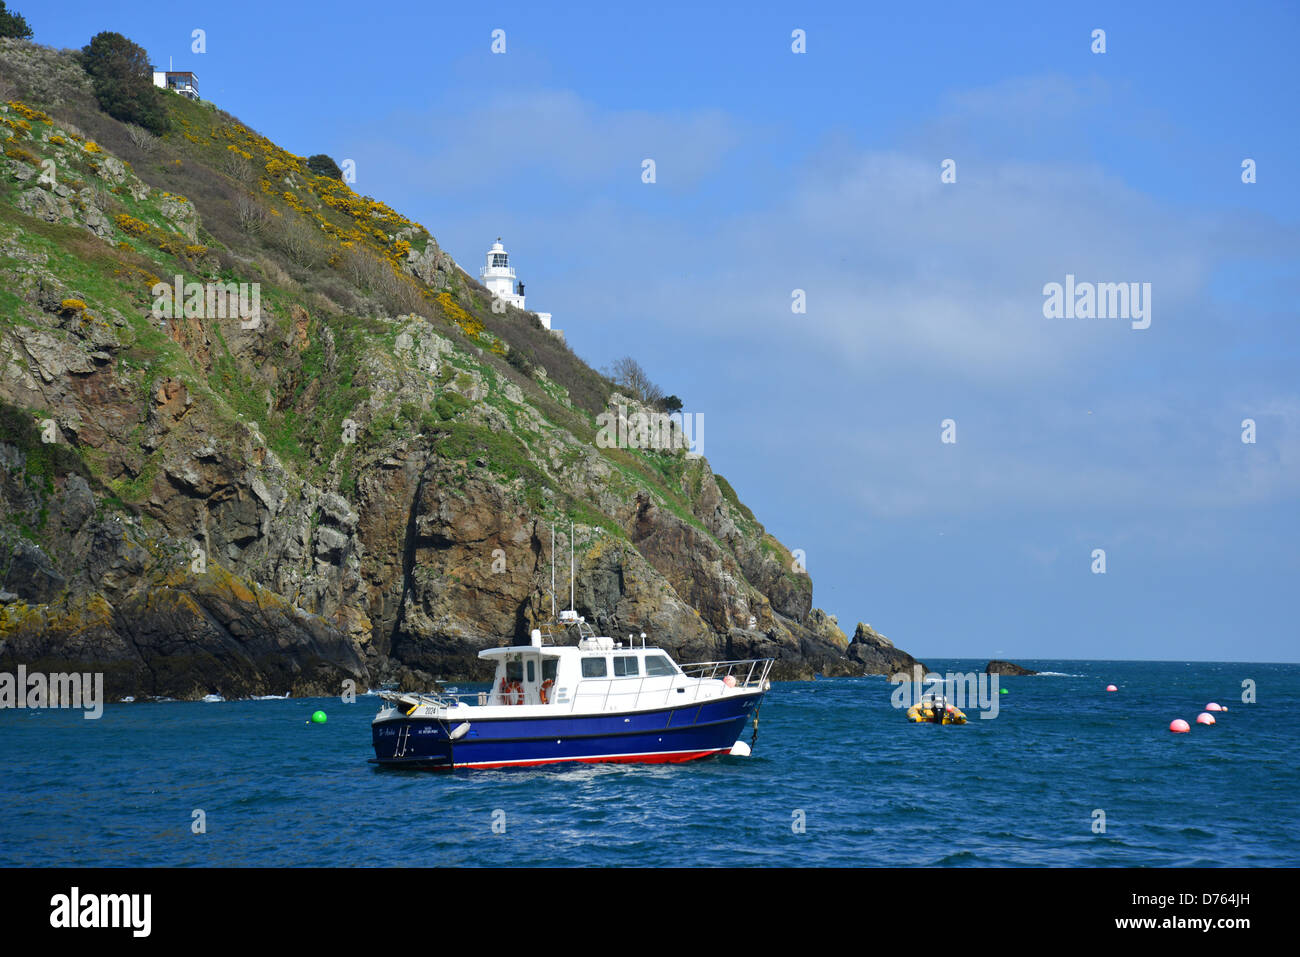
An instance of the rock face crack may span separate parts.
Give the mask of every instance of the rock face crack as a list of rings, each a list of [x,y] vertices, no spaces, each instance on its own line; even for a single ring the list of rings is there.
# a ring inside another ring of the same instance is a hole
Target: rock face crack
[[[411,596],[411,586],[416,559],[417,543],[419,535],[418,520],[419,511],[427,479],[426,473],[422,470],[408,509],[408,518],[402,548],[402,561],[401,592],[390,637],[390,647],[396,647],[405,619],[407,604]]]

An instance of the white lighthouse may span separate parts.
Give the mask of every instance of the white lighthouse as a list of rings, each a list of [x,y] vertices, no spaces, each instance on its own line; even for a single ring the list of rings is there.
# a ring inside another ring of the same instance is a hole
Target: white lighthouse
[[[521,310],[525,309],[524,285],[517,282],[516,273],[509,261],[509,256],[498,237],[486,254],[486,261],[480,272],[483,284],[494,297]],[[536,313],[544,328],[551,330],[551,313]]]
[[[520,309],[524,309],[525,297],[516,292],[516,275],[514,269],[510,266],[508,253],[504,249],[499,236],[486,255],[486,262],[481,271],[482,282],[493,296]]]

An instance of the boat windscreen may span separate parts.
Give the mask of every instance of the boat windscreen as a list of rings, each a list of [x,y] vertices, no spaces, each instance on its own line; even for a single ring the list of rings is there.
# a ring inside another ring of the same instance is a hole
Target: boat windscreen
[[[670,659],[663,655],[646,655],[645,660],[646,676],[658,676],[673,675],[677,673]]]

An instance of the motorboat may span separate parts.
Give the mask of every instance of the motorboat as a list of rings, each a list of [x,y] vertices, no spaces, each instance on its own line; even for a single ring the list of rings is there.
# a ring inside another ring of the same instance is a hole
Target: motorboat
[[[438,769],[526,767],[571,762],[676,763],[729,754],[748,754],[751,743],[740,740],[746,725],[752,723],[756,741],[759,709],[769,686],[773,658],[677,664],[666,650],[648,645],[644,635],[624,641],[597,635],[585,619],[570,609],[547,627],[532,630],[530,643],[485,649],[478,656],[496,666],[489,690],[457,694],[380,691],[381,707],[372,724],[374,763],[385,766]]]
[[[967,720],[965,713],[950,703],[946,697],[936,694],[928,693],[923,695],[920,701],[907,709],[907,718],[914,723],[930,723],[946,725],[955,724],[965,724]]]

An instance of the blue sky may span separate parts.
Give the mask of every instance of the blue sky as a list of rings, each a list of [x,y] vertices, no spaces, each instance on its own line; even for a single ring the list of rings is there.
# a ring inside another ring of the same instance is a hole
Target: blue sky
[[[422,222],[466,269],[476,269],[493,237],[503,236],[534,308],[551,311],[577,352],[598,368],[629,353],[706,420],[705,454],[777,537],[806,553],[818,603],[849,632],[863,619],[920,657],[1123,658],[1300,661],[1294,594],[1300,575],[1300,356],[1296,296],[1300,275],[1297,7],[1279,4],[923,4],[771,4],[527,5],[139,3],[108,13],[100,2],[16,3],[45,45],[80,48],[99,29],[115,29],[199,77],[201,93],[290,150],[356,161],[359,188]],[[1121,319],[1044,319],[1042,287],[1071,273],[1083,281],[1152,283],[1152,326],[1138,331]],[[807,315],[790,313],[793,289],[807,291]],[[940,443],[941,420],[957,421],[957,443]],[[1256,160],[1258,183],[1241,183],[1242,159]],[[1241,420],[1257,421],[1257,443],[1241,443]],[[206,30],[207,53],[190,53],[193,29]],[[641,183],[642,159],[656,160],[657,183]],[[957,182],[940,183],[940,163],[956,160]],[[793,29],[807,31],[807,53],[791,53]],[[492,30],[505,30],[506,54],[490,53]],[[1094,548],[1106,550],[1106,574],[1091,573]],[[1096,28],[1106,30],[1106,53],[1090,52]]]

